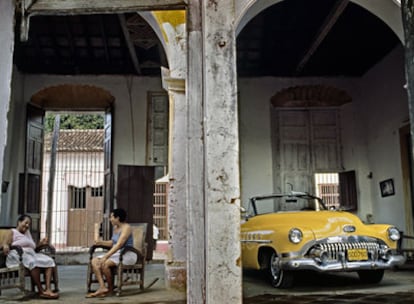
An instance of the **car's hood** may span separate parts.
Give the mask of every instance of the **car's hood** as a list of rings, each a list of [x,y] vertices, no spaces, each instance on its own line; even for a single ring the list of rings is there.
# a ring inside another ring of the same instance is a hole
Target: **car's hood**
[[[284,227],[297,228],[312,231],[316,239],[324,238],[328,236],[337,236],[346,234],[353,235],[372,235],[373,225],[364,225],[358,217],[348,212],[334,211],[306,211],[304,212],[283,212],[259,215],[251,218],[242,224],[242,231],[248,231],[253,228],[254,230],[258,229],[269,230],[278,230],[278,227]]]

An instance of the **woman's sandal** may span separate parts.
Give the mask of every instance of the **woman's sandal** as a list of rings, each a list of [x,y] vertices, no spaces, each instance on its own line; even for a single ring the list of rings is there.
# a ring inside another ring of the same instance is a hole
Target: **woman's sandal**
[[[58,299],[59,297],[59,295],[57,294],[50,294],[42,293],[38,295],[40,296],[38,297],[45,299]]]
[[[107,296],[109,292],[99,292],[101,293],[93,292],[95,293],[90,293],[85,296],[85,298],[102,298]]]

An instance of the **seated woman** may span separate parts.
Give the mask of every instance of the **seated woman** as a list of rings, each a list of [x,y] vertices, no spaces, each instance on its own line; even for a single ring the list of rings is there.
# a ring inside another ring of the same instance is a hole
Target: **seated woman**
[[[56,265],[53,259],[47,255],[35,252],[36,245],[32,237],[29,229],[32,221],[31,217],[25,214],[20,216],[19,215],[16,228],[12,228],[3,245],[3,251],[7,254],[6,265],[8,267],[14,267],[20,263],[18,253],[14,250],[10,250],[10,246],[20,246],[23,250],[22,262],[24,266],[29,269],[30,274],[38,289],[39,296],[42,298],[51,299],[57,299],[59,295],[51,291],[51,278],[53,269]],[[45,274],[45,290],[42,285],[40,278],[40,268],[46,269]],[[39,242],[39,245],[47,244],[48,240],[45,238]]]
[[[96,241],[95,245],[112,247],[102,256],[96,257],[92,259],[92,270],[94,273],[99,284],[99,288],[94,293],[90,293],[86,296],[87,298],[98,297],[104,297],[113,292],[113,280],[111,271],[111,267],[118,266],[120,259],[120,250],[126,246],[133,246],[133,239],[131,226],[126,221],[126,211],[120,208],[112,210],[110,217],[110,221],[113,227],[113,235],[111,240],[103,241]],[[135,263],[137,258],[136,254],[133,252],[128,252],[123,255],[123,264],[127,265],[131,265]],[[104,277],[105,277],[107,283],[107,287],[105,286]]]

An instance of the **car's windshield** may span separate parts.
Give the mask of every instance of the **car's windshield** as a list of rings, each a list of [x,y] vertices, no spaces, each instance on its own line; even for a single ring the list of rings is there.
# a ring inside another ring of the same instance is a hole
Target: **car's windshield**
[[[268,213],[280,212],[299,211],[315,211],[326,210],[326,208],[320,199],[309,195],[271,195],[267,196],[252,197],[249,208],[248,212],[250,216],[263,214]]]

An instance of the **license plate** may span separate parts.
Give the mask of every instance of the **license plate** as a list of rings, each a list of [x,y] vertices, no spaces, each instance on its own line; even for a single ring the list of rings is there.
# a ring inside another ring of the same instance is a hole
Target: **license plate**
[[[368,260],[368,254],[366,249],[348,249],[347,252],[349,261],[357,261]]]

